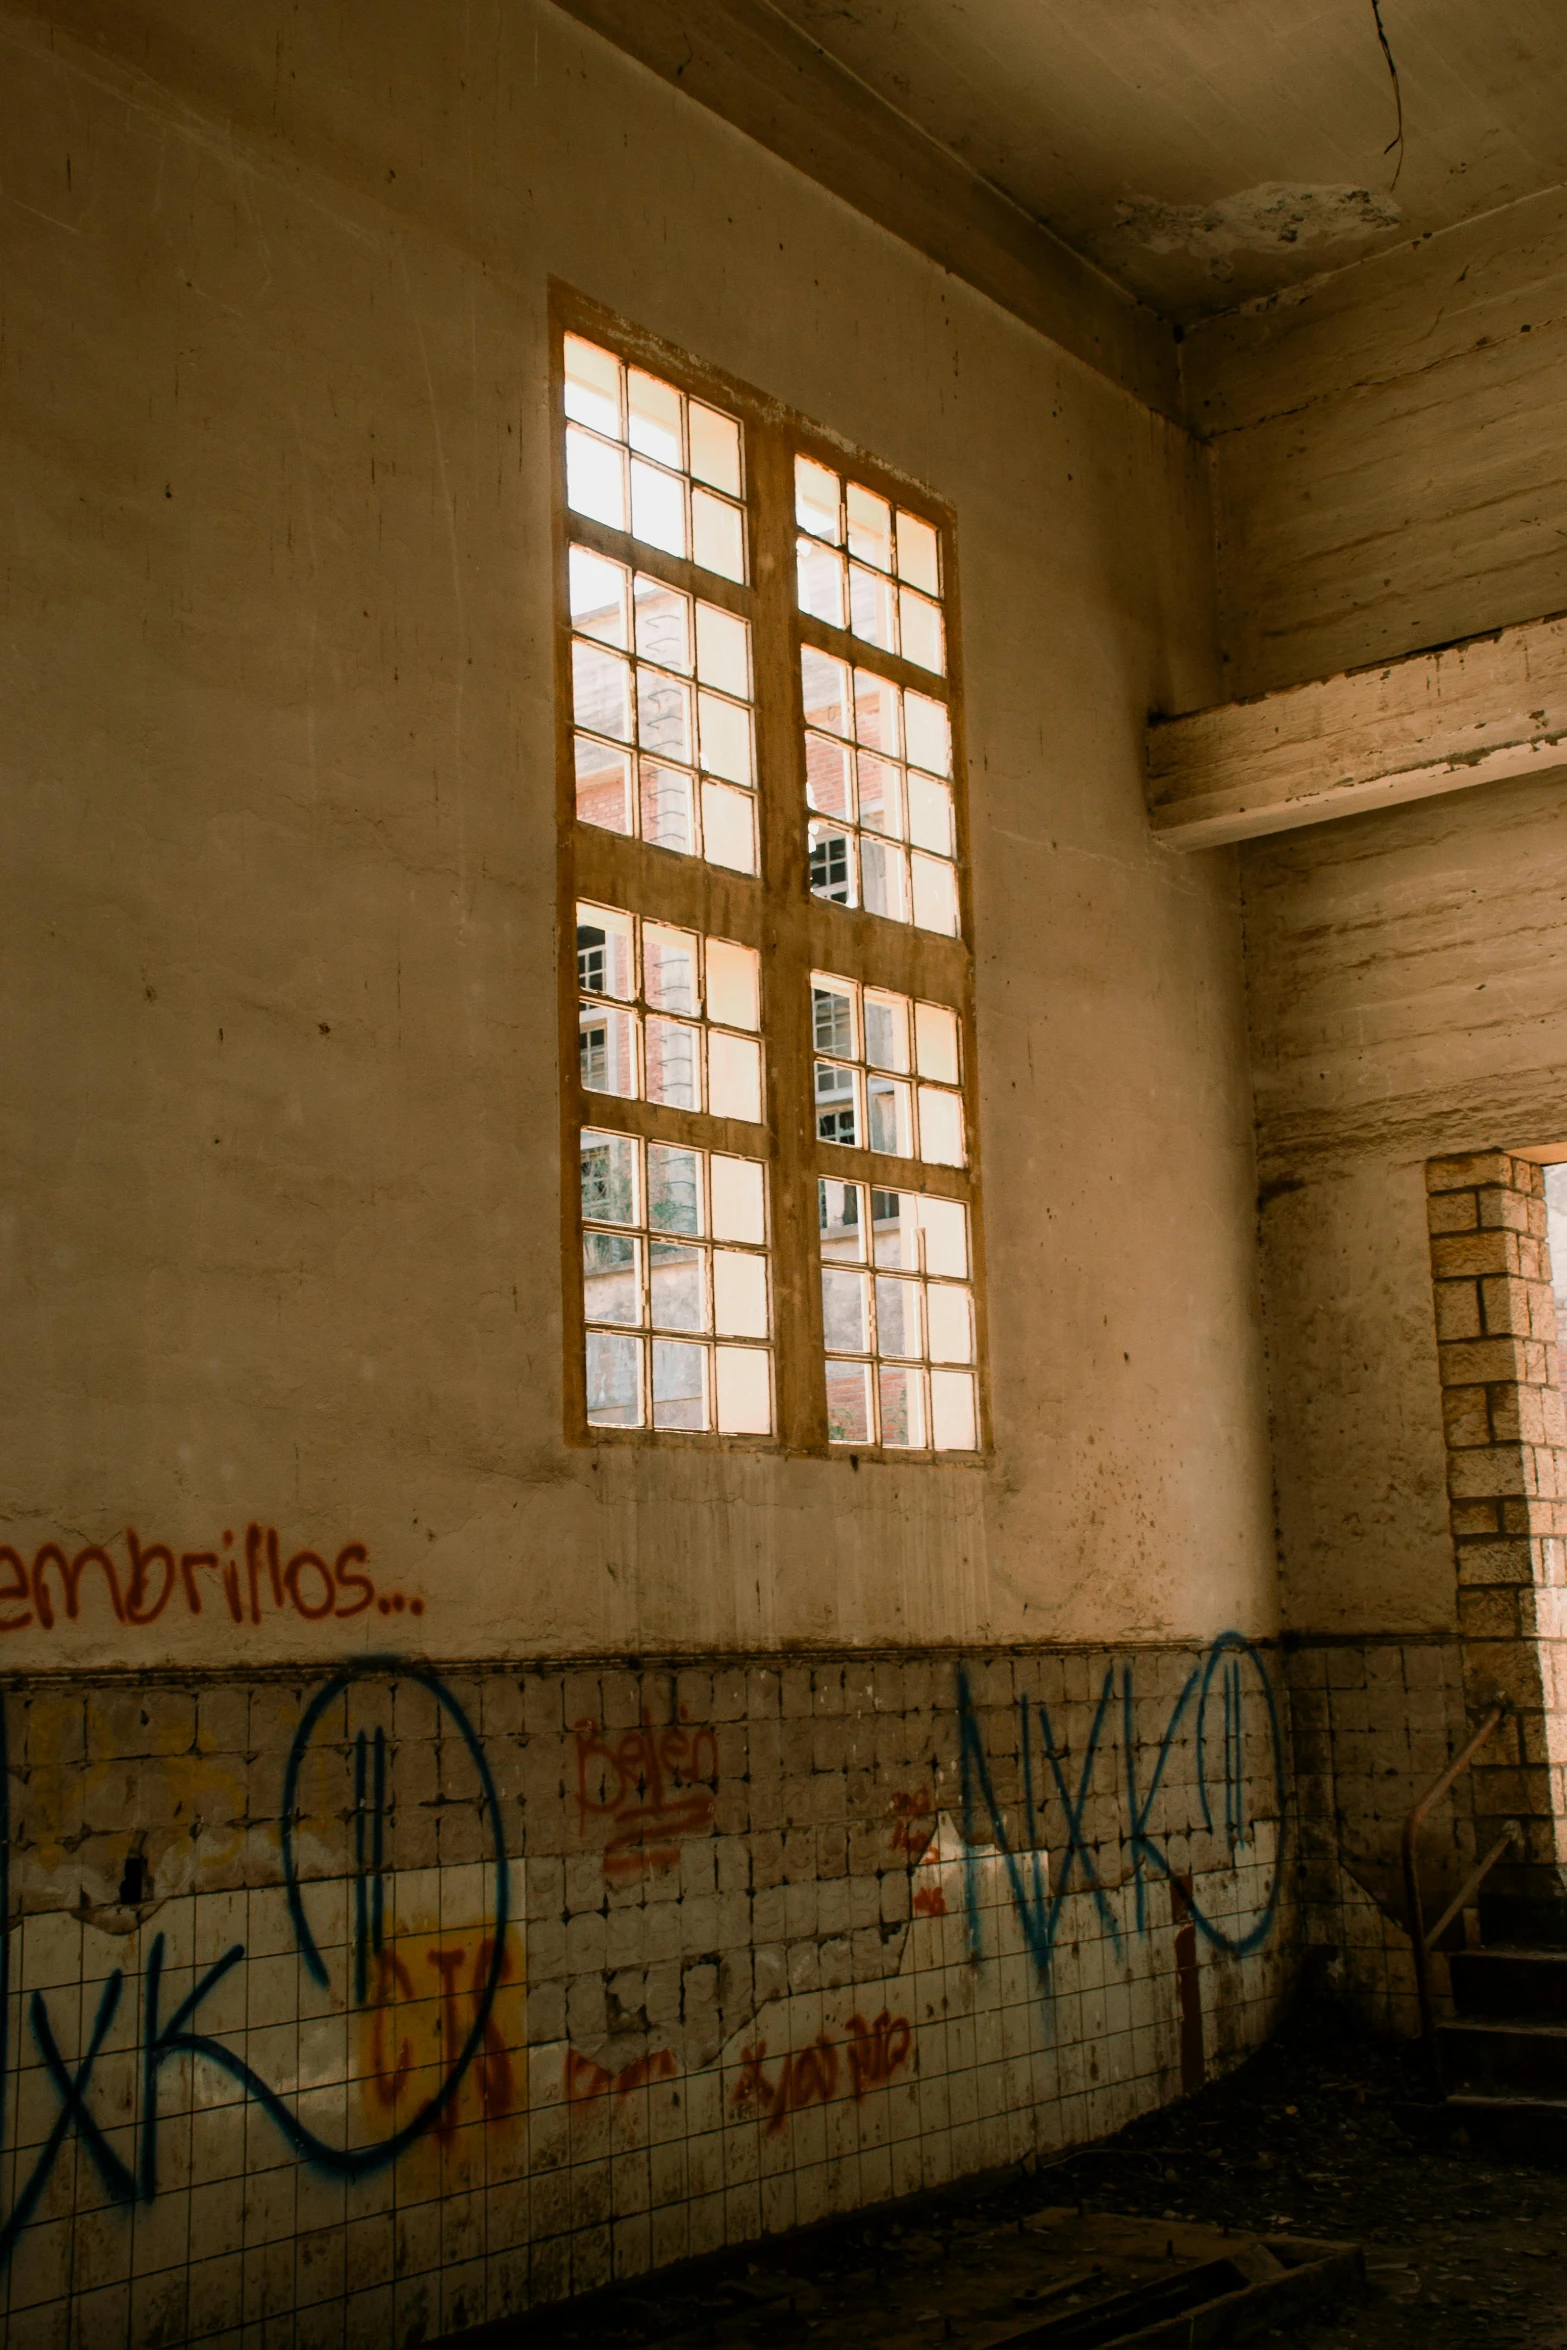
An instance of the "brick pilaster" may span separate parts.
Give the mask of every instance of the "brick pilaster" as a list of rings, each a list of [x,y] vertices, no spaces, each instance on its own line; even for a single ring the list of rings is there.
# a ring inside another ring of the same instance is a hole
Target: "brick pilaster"
[[[1497,1894],[1552,1905],[1567,1902],[1567,1428],[1559,1373],[1542,1169],[1498,1151],[1430,1161],[1427,1170],[1428,1209],[1466,1696],[1473,1714],[1504,1693],[1517,1709],[1475,1766],[1476,1839],[1483,1850],[1509,1815],[1523,1822],[1527,1849],[1496,1873]]]

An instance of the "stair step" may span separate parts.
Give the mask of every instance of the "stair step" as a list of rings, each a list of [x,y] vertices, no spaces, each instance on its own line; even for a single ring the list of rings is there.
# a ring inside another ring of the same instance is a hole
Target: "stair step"
[[[1506,2019],[1469,2018],[1441,2024],[1439,2034],[1443,2075],[1451,2090],[1473,2091],[1486,2096],[1541,2093],[1548,2100],[1558,2093],[1567,2101],[1567,2024]]]
[[[1475,2140],[1485,2142],[1497,2150],[1558,2155],[1567,2150],[1567,2100],[1516,2094],[1484,2094],[1457,2092],[1448,2096],[1441,2111],[1450,2126],[1462,2125]]]
[[[1453,1997],[1462,2017],[1567,2023],[1567,1949],[1490,1947],[1452,1952],[1448,1961]]]

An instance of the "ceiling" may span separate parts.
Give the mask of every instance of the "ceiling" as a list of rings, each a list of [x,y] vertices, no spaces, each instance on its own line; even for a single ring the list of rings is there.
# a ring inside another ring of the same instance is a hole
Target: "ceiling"
[[[1119,282],[1167,316],[1187,322],[1567,181],[1567,0],[1381,0],[1381,18],[1398,72],[1405,136],[1400,160],[1394,87],[1370,0],[770,0],[775,8],[892,105]]]

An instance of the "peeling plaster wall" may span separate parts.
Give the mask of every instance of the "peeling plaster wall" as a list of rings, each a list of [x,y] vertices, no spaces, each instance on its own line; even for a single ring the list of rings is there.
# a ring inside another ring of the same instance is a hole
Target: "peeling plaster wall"
[[[1554,190],[1191,329],[1182,350],[1188,420],[1211,443],[1226,699],[1266,691],[1567,608],[1567,440],[1559,426],[1567,391],[1567,195]]]
[[[91,1565],[76,1620],[8,1632],[5,1661],[28,1668],[233,1658],[222,1563],[274,1528],[283,1556],[362,1545],[378,1598],[421,1603],[416,1646],[441,1657],[775,1643],[1188,1637],[1271,1627],[1273,1572],[1249,1209],[1252,1167],[1233,862],[1170,859],[1148,841],[1140,788],[1144,711],[1213,697],[1204,469],[1181,435],[546,5],[228,12],[167,0],[140,13],[63,2],[53,18],[5,18],[8,753],[12,764],[3,1016],[8,1157],[4,1535],[19,1551],[138,1541],[215,1553],[199,1618],[182,1592],[154,1626],[116,1628]],[[545,301],[552,273],[874,449],[954,502],[963,557],[997,1457],[982,1471],[572,1449],[562,1440]],[[245,1651],[318,1661],[413,1629],[370,1608],[349,1624],[272,1616]]]

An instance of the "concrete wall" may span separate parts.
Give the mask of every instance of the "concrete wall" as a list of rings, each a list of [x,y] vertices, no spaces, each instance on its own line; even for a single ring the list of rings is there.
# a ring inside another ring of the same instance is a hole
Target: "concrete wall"
[[[8,20],[7,382],[17,518],[7,589],[15,792],[4,1028],[14,1196],[5,1518],[18,1553],[139,1539],[226,1556],[269,1526],[287,1555],[363,1544],[379,1596],[421,1599],[428,1654],[816,1641],[1162,1636],[1268,1629],[1272,1570],[1249,1232],[1250,1136],[1232,864],[1170,861],[1149,844],[1140,801],[1143,712],[1213,692],[1203,467],[1179,433],[552,9],[344,9],[225,18],[172,0],[137,22],[94,8]],[[967,651],[996,1458],[979,1472],[567,1449],[561,1433],[545,297],[552,273],[862,442],[940,491],[957,508]],[[211,1657],[218,1576],[201,1620],[181,1601],[134,1634],[115,1625],[95,1580],[77,1623],[7,1635],[13,1666]],[[345,1628],[274,1618],[245,1651],[316,1659],[385,1639],[376,1610]]]
[[[1182,350],[1189,420],[1211,442],[1226,699],[1270,690],[1567,607],[1567,552],[1559,526],[1567,493],[1567,448],[1559,424],[1567,381],[1567,199],[1558,189],[1191,329]]]
[[[1276,1627],[1239,916],[1232,859],[1171,860],[1148,841],[1141,788],[1143,714],[1216,692],[1205,468],[1181,433],[548,7],[109,8],[4,16],[7,707],[6,1322],[0,1629],[11,1736],[7,2153],[0,2174],[11,2344],[179,2343],[274,2319],[280,2341],[411,2340],[670,2257],[1103,2128],[1180,2085],[1168,1872],[1196,1878],[1211,2059],[1227,2062],[1264,2032],[1287,1962],[1280,1694],[1262,1640]],[[562,1429],[546,297],[555,275],[927,480],[957,510],[969,706],[995,1458],[977,1469],[568,1447]],[[323,1615],[311,1553],[369,1584],[361,1613]],[[65,2121],[51,2045],[81,2084]]]

